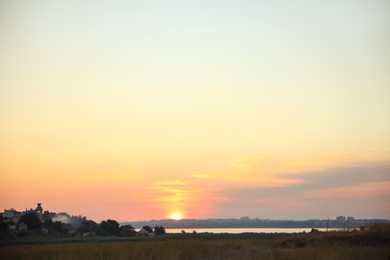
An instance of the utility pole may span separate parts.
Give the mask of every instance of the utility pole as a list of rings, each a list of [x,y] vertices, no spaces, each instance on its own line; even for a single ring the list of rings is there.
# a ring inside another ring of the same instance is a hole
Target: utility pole
[[[329,223],[329,218],[328,216],[327,227],[327,231],[328,233]]]

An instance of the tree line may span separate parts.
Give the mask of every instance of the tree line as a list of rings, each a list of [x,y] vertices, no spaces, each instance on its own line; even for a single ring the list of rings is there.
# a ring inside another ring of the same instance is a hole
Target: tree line
[[[47,218],[42,221],[38,215],[34,212],[28,212],[20,217],[19,221],[15,224],[12,220],[4,219],[2,214],[0,217],[0,237],[15,236],[23,237],[29,235],[46,233],[54,235],[69,235],[74,236],[79,235],[88,236],[92,235],[105,236],[132,237],[137,235],[137,232],[131,224],[121,225],[115,220],[110,219],[101,221],[100,223],[96,223],[95,221],[86,219],[80,216],[75,218],[79,221],[73,221],[73,225],[70,223],[65,223],[61,221],[54,221],[50,218]],[[144,225],[143,229],[154,235],[161,235],[166,233],[164,226],[156,226],[153,228],[147,225]],[[27,230],[15,229],[15,227],[19,227],[21,223],[27,224]],[[14,229],[11,228],[13,225]]]

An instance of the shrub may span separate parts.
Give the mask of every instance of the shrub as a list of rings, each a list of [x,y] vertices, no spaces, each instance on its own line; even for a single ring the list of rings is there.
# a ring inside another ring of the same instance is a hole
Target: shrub
[[[161,235],[166,233],[165,228],[162,226],[155,226],[154,230],[154,234],[157,235]]]

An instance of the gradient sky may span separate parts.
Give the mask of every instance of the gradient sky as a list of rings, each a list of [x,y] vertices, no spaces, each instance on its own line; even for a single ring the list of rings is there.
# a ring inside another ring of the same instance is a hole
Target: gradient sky
[[[45,210],[84,215],[97,221],[109,218],[120,221],[171,218],[207,218],[240,217],[287,219],[334,218],[339,215],[361,218],[390,218],[390,3],[384,0],[268,1],[35,1],[3,0],[0,4],[0,210],[12,208],[19,210],[36,206],[39,201]]]

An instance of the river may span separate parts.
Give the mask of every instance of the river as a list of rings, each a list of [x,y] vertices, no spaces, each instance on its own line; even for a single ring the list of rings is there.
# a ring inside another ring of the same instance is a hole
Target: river
[[[166,228],[166,233],[182,233],[182,229],[187,233],[191,233],[195,230],[198,233],[228,233],[232,234],[249,233],[296,233],[309,232],[313,229],[311,228],[191,228],[187,228],[181,229],[179,228],[175,229],[171,228]],[[322,231],[324,231],[323,232],[327,230],[326,228],[319,228],[316,230]],[[329,231],[339,230],[334,228],[333,228],[329,228]]]

